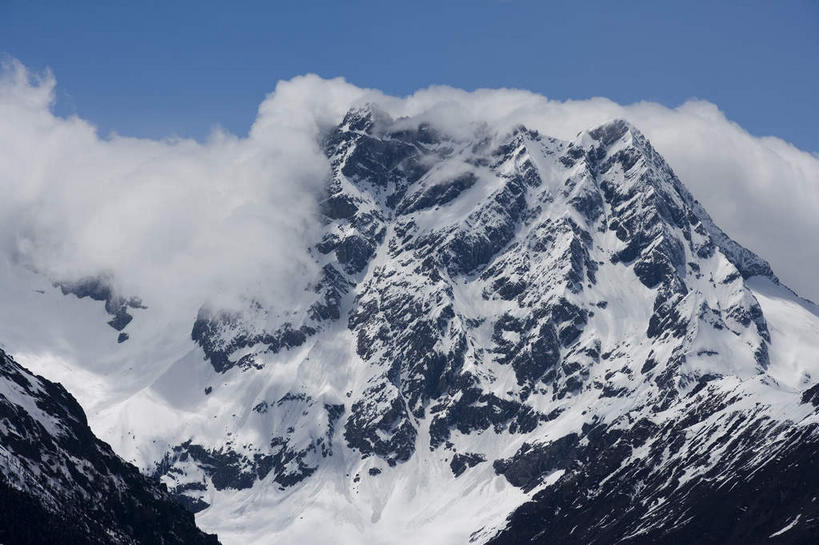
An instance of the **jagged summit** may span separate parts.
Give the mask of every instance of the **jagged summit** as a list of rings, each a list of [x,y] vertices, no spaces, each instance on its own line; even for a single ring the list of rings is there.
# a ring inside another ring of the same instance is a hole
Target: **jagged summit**
[[[345,131],[366,133],[375,135],[387,129],[393,122],[392,117],[375,103],[370,102],[359,106],[351,108],[346,114],[340,126]]]
[[[427,119],[395,119],[373,104],[353,108],[321,141],[331,169],[320,204],[322,239],[310,250],[322,274],[297,308],[278,313],[255,304],[240,312],[202,311],[192,328],[193,350],[120,406],[123,415],[146,406],[173,423],[120,439],[118,445],[198,512],[199,522],[229,542],[331,542],[541,543],[545,536],[559,543],[736,543],[766,539],[799,518],[771,542],[800,543],[819,530],[814,486],[819,435],[813,389],[819,370],[808,331],[819,327],[817,313],[780,286],[768,263],[722,232],[641,132],[624,120],[613,120],[564,142],[521,126],[508,131],[483,126],[454,135]]]

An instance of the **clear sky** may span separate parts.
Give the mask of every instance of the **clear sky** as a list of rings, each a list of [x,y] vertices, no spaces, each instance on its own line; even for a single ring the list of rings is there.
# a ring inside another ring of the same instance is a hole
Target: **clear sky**
[[[0,0],[0,50],[35,70],[51,67],[58,81],[58,113],[75,113],[97,124],[104,135],[113,130],[125,135],[156,137],[174,135],[203,138],[216,123],[237,134],[246,134],[261,101],[278,80],[310,72],[327,77],[342,76],[359,86],[373,87],[400,96],[434,83],[469,89],[502,86],[528,89],[558,100],[603,96],[624,104],[646,99],[673,107],[692,97],[712,101],[753,135],[776,135],[806,150],[819,152],[819,1],[554,2],[518,0],[325,2],[221,1],[60,2]]]

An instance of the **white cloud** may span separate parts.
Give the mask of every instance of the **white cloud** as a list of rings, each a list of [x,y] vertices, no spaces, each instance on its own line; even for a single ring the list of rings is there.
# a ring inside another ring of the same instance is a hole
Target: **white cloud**
[[[552,136],[565,138],[617,116],[629,119],[646,134],[686,184],[728,234],[769,260],[782,279],[804,295],[819,300],[819,289],[812,278],[819,269],[819,159],[776,138],[755,138],[724,116],[713,104],[692,100],[673,110],[651,102],[622,106],[606,99],[558,102],[530,92],[504,89],[467,92],[446,87],[432,87],[403,98],[389,97],[377,91],[357,88],[341,79],[325,80],[312,75],[281,82],[263,102],[247,139],[216,131],[207,141],[134,139],[118,136],[100,137],[92,125],[78,117],[61,118],[52,114],[55,80],[50,74],[35,77],[13,60],[0,75],[0,249],[55,278],[73,278],[102,271],[112,272],[124,294],[140,295],[149,306],[182,309],[188,316],[205,300],[249,293],[285,305],[316,271],[305,249],[317,235],[316,204],[328,167],[319,147],[319,134],[340,121],[350,104],[376,101],[395,116],[408,115],[428,119],[454,132],[469,130],[470,123],[485,122],[501,130],[521,123]]]
[[[317,142],[317,130],[336,119],[303,95],[293,96],[294,85],[315,88],[317,97],[340,92],[346,105],[357,90],[340,82],[326,82],[315,78],[283,83],[268,98],[250,137],[243,140],[216,130],[204,144],[189,140],[156,141],[115,136],[101,138],[92,125],[76,117],[65,119],[52,115],[55,80],[50,74],[35,77],[14,61],[5,67],[0,86],[0,248],[20,261],[56,279],[68,280],[105,271],[112,274],[124,295],[140,295],[149,306],[183,310],[188,325],[202,302],[249,294],[287,306],[288,298],[303,288],[316,271],[306,249],[317,231],[316,205],[328,167]]]

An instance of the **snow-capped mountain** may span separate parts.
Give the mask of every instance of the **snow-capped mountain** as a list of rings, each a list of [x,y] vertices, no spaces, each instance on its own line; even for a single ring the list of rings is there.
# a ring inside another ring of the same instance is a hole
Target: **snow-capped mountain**
[[[332,169],[321,205],[323,238],[311,249],[322,275],[294,308],[269,308],[253,300],[240,310],[203,307],[185,338],[150,337],[151,303],[117,294],[106,277],[41,290],[57,316],[74,312],[98,313],[94,353],[123,351],[123,361],[107,355],[95,370],[69,361],[58,378],[106,402],[89,408],[92,426],[117,452],[163,483],[197,514],[197,523],[227,543],[760,543],[810,543],[819,531],[819,309],[781,284],[767,263],[722,232],[642,134],[625,121],[613,121],[564,142],[521,127],[507,134],[476,124],[465,138],[413,119],[396,119],[372,105],[353,109],[322,141]],[[105,391],[87,385],[89,375],[104,375],[118,386]],[[105,301],[105,314],[91,300]]]
[[[63,387],[29,372],[0,350],[0,542],[12,544],[71,543],[82,544],[127,544],[136,543],[191,544],[218,544],[217,539],[198,530],[191,515],[180,506],[165,489],[116,456],[109,446],[95,437],[87,425],[85,415],[76,401]]]

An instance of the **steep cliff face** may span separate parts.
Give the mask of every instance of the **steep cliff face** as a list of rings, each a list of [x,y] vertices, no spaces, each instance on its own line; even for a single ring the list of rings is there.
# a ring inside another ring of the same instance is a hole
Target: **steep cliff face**
[[[815,385],[819,372],[819,311],[780,284],[767,262],[730,239],[712,220],[638,129],[618,119],[564,142],[521,127],[507,134],[480,125],[457,137],[412,119],[394,119],[374,105],[353,109],[322,141],[332,171],[321,204],[323,236],[312,252],[322,275],[294,308],[272,309],[251,301],[244,310],[202,309],[190,333],[195,348],[164,369],[149,386],[107,412],[116,444],[196,511],[201,525],[218,531],[224,542],[535,543],[680,543],[806,542],[818,533],[816,462],[819,451],[819,403]],[[165,416],[154,427],[123,416],[141,410]],[[142,426],[132,435],[123,421]]]
[[[116,456],[108,445],[96,438],[87,425],[85,414],[72,396],[61,386],[29,373],[0,350],[0,514],[0,542],[21,544],[60,543],[124,544],[141,543],[188,544],[218,544],[216,537],[197,530],[191,514],[182,508],[165,489]]]

